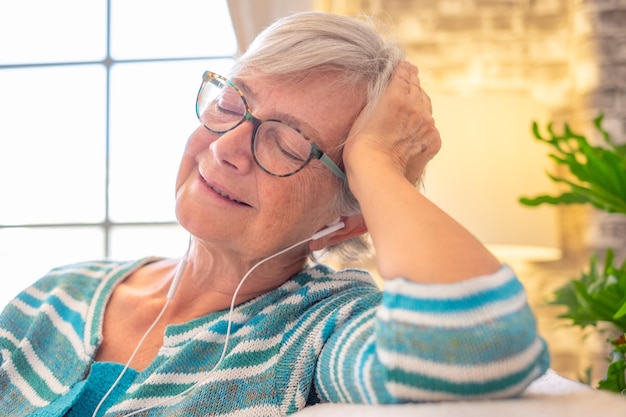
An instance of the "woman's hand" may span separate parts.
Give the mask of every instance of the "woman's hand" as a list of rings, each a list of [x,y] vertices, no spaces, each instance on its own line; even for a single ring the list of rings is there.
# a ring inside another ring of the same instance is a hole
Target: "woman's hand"
[[[440,149],[441,140],[433,118],[430,99],[420,86],[417,67],[404,60],[396,68],[387,88],[371,115],[361,114],[354,125],[358,131],[351,131],[343,152],[344,163],[349,174],[358,164],[367,163],[393,169],[402,174],[413,184],[420,178],[427,163]],[[371,170],[377,167],[371,165],[362,167]],[[365,122],[363,117],[369,117]]]
[[[421,88],[417,74],[417,68],[406,61],[397,67],[387,88],[371,115],[364,114],[360,116],[368,119],[355,122],[356,129],[345,144],[343,157],[350,188],[360,204],[362,217],[369,231],[377,254],[376,260],[380,276],[387,279],[401,277],[416,281],[432,283],[453,282],[495,272],[500,266],[499,262],[475,237],[423,195],[414,185],[422,174],[426,164],[440,150],[441,140],[433,120],[430,99]]]

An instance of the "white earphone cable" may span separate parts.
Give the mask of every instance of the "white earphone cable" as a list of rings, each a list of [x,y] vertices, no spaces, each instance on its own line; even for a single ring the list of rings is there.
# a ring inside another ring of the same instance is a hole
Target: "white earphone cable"
[[[164,314],[169,304],[173,297],[173,293],[170,289],[166,298],[164,305],[155,319],[146,331],[140,340],[117,378],[102,398],[93,412],[92,417],[96,417],[100,409],[106,400],[110,395],[114,389],[119,383],[130,366],[130,364],[138,352],[147,337],[155,327]],[[179,281],[186,266],[187,259],[189,250],[188,250],[180,264],[178,265],[175,276],[172,280],[171,286],[176,285]]]
[[[329,225],[324,229],[316,233],[310,237],[302,240],[259,261],[250,268],[242,278],[234,292],[231,301],[228,316],[228,321],[224,344],[221,355],[217,362],[204,378],[178,394],[172,397],[166,398],[152,405],[145,407],[124,415],[124,417],[130,417],[144,411],[155,408],[183,396],[208,380],[211,375],[218,367],[222,362],[226,355],[231,333],[232,323],[232,315],[234,310],[236,298],[243,284],[254,270],[262,264],[298,246],[311,240],[316,240],[344,227],[344,223],[339,221]],[[188,249],[182,261],[179,265],[171,284],[164,304],[161,310],[151,325],[144,334],[135,348],[120,374],[98,404],[91,417],[96,417],[99,410],[121,380],[144,341],[162,317],[174,296],[179,283],[188,260],[191,244],[191,236],[190,234]]]
[[[230,337],[232,324],[232,316],[235,305],[236,297],[243,284],[253,271],[259,266],[265,262],[283,254],[288,251],[310,240],[321,237],[318,233],[316,235],[298,242],[280,251],[261,260],[251,267],[242,278],[235,290],[232,297],[228,315],[228,321],[224,345],[221,355],[217,362],[204,378],[175,396],[166,398],[154,404],[124,415],[124,417],[130,417],[139,413],[165,404],[185,395],[190,392],[198,386],[207,381],[211,375],[218,367],[226,356],[226,354]]]

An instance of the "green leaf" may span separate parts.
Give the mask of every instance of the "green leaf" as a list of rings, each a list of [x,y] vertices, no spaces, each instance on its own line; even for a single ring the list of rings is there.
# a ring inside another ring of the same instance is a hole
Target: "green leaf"
[[[598,389],[609,391],[620,393],[626,388],[626,384],[624,376],[624,372],[626,369],[626,361],[622,359],[622,360],[611,363],[608,368],[607,373],[603,380],[599,381]]]
[[[615,313],[613,317],[614,319],[618,319],[625,316],[626,314],[626,302],[624,302],[619,310]]]
[[[590,204],[603,211],[626,214],[626,144],[618,145],[613,142],[608,132],[602,127],[603,115],[599,114],[594,120],[594,125],[603,138],[606,146],[592,146],[585,136],[575,133],[566,122],[563,128],[564,132],[560,135],[555,132],[553,124],[549,122],[546,127],[548,135],[543,136],[537,123],[533,121],[532,128],[533,137],[538,140],[550,146],[555,151],[548,156],[557,164],[564,166],[570,173],[566,176],[548,175],[551,180],[568,186],[569,190],[557,195],[547,195],[543,194],[535,197],[521,197],[519,201],[524,205],[533,206],[544,204]]]
[[[524,205],[533,206],[537,206],[543,204],[550,204],[554,205],[563,204],[578,204],[590,202],[588,198],[583,196],[571,193],[564,193],[557,196],[544,195],[540,195],[533,198],[529,197],[521,197],[519,201]]]
[[[571,320],[573,325],[582,327],[595,326],[599,322],[611,323],[623,332],[626,332],[626,314],[622,314],[626,300],[626,259],[620,268],[614,266],[614,252],[609,250],[605,256],[604,264],[601,269],[598,264],[597,256],[592,256],[588,270],[582,271],[580,277],[570,281],[554,292],[554,298],[550,303],[554,305],[561,305],[566,307],[566,312],[558,317]]]

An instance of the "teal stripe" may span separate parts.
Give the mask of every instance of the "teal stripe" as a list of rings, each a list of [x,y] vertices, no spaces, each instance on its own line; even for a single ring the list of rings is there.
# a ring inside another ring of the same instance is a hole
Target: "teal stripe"
[[[18,299],[30,307],[34,309],[36,309],[40,308],[43,303],[43,301],[31,295],[26,292],[22,292],[17,296],[17,300]]]
[[[366,309],[359,303],[353,306],[351,314],[342,326],[342,330],[333,335],[324,348],[320,361],[326,365],[322,366],[323,373],[317,376],[332,401],[355,401],[360,396],[356,390],[345,391],[338,382],[341,376],[348,387],[359,382],[356,370],[363,367],[363,363],[358,361],[360,352],[373,330],[371,319],[375,316],[375,311],[367,301],[367,296],[358,301],[365,301],[370,308]],[[352,338],[355,331],[360,331],[358,338]],[[362,326],[370,327],[361,333]],[[341,313],[346,313],[345,307]],[[347,343],[350,338],[352,343]]]
[[[220,366],[221,369],[232,368],[230,369],[250,367],[262,364],[267,362],[276,356],[278,343],[271,345],[266,345],[265,349],[252,351],[229,353],[225,358],[223,362]],[[259,340],[259,344],[263,344],[263,341]]]
[[[74,330],[82,339],[83,335],[84,323],[81,313],[69,308],[56,294],[50,294],[44,301],[26,292],[22,292],[17,298],[33,309],[40,309],[45,304],[51,305],[58,314],[63,320],[71,325]]]
[[[51,305],[52,305],[59,315],[66,322],[70,324],[81,340],[84,335],[84,321],[81,313],[74,310],[70,308],[60,299],[55,295],[50,295],[46,301]]]
[[[30,365],[26,357],[20,348],[14,352],[11,358],[17,371],[39,397],[43,398],[46,402],[51,402],[59,395],[52,391],[45,381]]]
[[[98,298],[92,300],[95,304],[93,319],[90,323],[85,323],[89,328],[89,337],[90,343],[93,347],[98,344],[98,335],[104,310],[108,301],[108,295],[111,294],[113,288],[119,280],[126,276],[130,271],[136,268],[140,265],[146,262],[146,258],[131,262],[119,263],[111,263],[111,269],[102,270],[103,278],[107,280],[103,283],[99,283],[101,286],[101,291]],[[97,263],[89,268],[98,271],[98,265]],[[109,266],[105,261],[105,266]]]
[[[184,391],[196,383],[160,383],[158,384],[143,382],[140,389],[133,393],[132,398],[151,398],[149,397],[159,398],[172,397]],[[127,395],[124,399],[128,399]]]
[[[362,390],[364,394],[364,398],[361,399],[361,401],[367,404],[371,404],[373,402],[373,398],[370,397],[370,393],[367,388],[368,385],[375,385],[373,384],[368,384],[369,376],[365,374],[365,365],[368,359],[374,357],[373,365],[376,363],[375,354],[376,356],[376,350],[373,344],[369,344],[363,354],[363,361],[360,365],[357,376],[358,380],[358,385],[362,387]]]
[[[417,312],[450,314],[451,313],[462,313],[465,311],[484,307],[486,303],[491,303],[508,299],[520,294],[524,289],[518,280],[512,279],[500,286],[457,298],[440,299],[438,298],[422,298],[396,293],[386,293],[383,297],[383,301],[384,305],[390,308],[409,310]]]
[[[536,328],[533,314],[527,306],[521,310],[497,317],[486,316],[483,323],[473,326],[464,326],[451,328],[427,327],[416,328],[414,323],[383,322],[378,327],[379,343],[385,350],[436,362],[464,364],[479,363],[489,363],[495,360],[505,359],[522,351],[536,340]],[[470,341],[473,347],[470,351],[461,348]],[[506,340],[506,343],[494,343],[494,337],[497,333],[499,340]]]
[[[447,380],[443,376],[440,378],[432,377],[399,369],[393,369],[388,372],[389,380],[395,382],[411,387],[435,393],[439,393],[452,394],[461,397],[469,397],[479,395],[496,394],[504,389],[520,384],[524,381],[528,380],[533,373],[537,372],[537,368],[530,366],[520,371],[513,373],[503,377],[485,381],[476,381],[464,383],[458,383]],[[525,387],[520,386],[520,391]],[[470,371],[470,367],[468,367],[468,372]]]

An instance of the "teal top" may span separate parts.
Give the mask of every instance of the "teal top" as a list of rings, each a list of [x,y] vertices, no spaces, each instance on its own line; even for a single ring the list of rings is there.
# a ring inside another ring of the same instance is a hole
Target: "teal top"
[[[228,314],[225,310],[166,328],[163,345],[152,362],[141,372],[128,371],[98,415],[119,416],[160,403],[139,416],[283,416],[319,402],[390,403],[515,397],[548,368],[549,358],[546,344],[538,334],[523,288],[510,268],[504,265],[498,272],[454,284],[419,284],[401,278],[386,281],[382,293],[367,272],[352,269],[337,271],[318,264],[302,271],[274,290],[234,307],[232,332],[225,358],[214,372],[209,373],[223,352]],[[120,365],[93,362],[102,338],[103,311],[115,286],[135,270],[156,259],[143,259],[131,262],[104,261],[83,263],[57,268],[18,295],[0,314],[0,415],[60,417],[89,414],[117,376]],[[177,398],[178,394],[193,386],[191,392]]]
[[[46,407],[39,409],[28,415],[37,417],[52,416],[75,417],[91,417],[99,403],[112,386],[123,370],[124,365],[111,362],[94,362],[91,366],[87,377],[77,383],[64,395],[60,396]],[[105,401],[97,416],[102,416],[107,409],[116,402],[119,397],[126,392],[138,374],[134,369],[128,368],[120,380]]]
[[[103,404],[100,410],[107,410],[111,405],[115,404],[117,400],[130,386],[138,374],[134,369],[128,368],[124,371],[124,365],[111,362],[94,362],[90,369],[88,376],[84,381],[79,382],[76,386],[82,385],[80,392],[70,406],[71,407],[64,417],[81,417],[92,416],[97,406],[105,395],[113,385],[123,371],[122,377],[111,392]],[[59,399],[69,399],[65,395]],[[105,411],[100,411],[98,415],[103,415]]]

